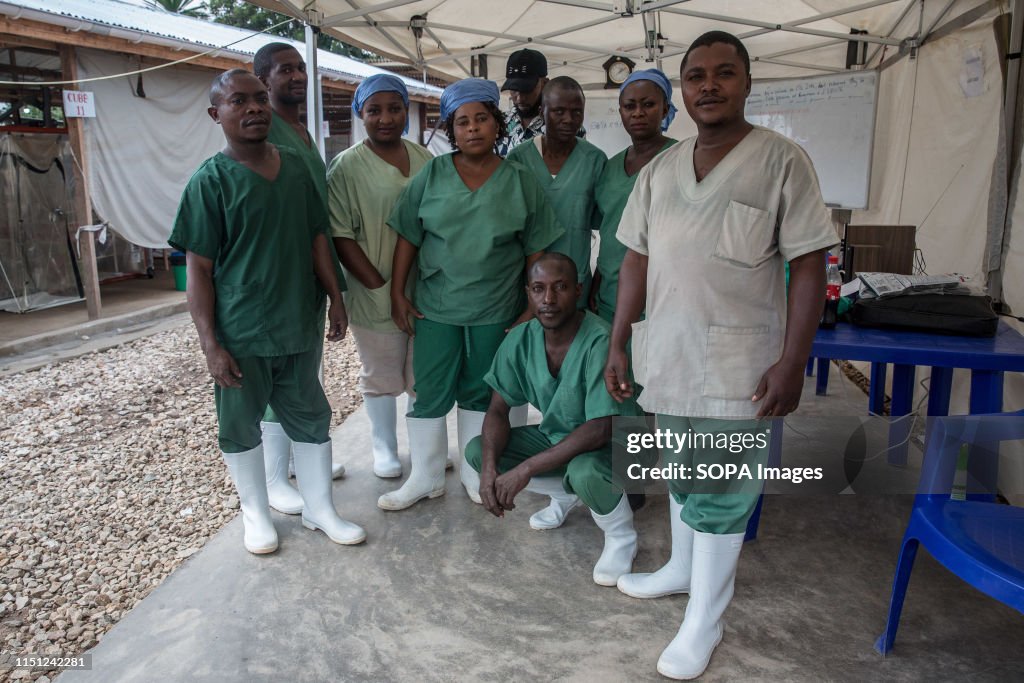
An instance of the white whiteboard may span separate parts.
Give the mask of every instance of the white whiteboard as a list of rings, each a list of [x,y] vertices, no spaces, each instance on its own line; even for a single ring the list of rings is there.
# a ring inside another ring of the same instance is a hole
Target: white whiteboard
[[[859,71],[849,73],[807,78],[754,83],[746,103],[745,115],[748,121],[775,131],[797,142],[809,154],[818,175],[824,200],[828,206],[851,209],[867,209],[877,96],[877,71]]]

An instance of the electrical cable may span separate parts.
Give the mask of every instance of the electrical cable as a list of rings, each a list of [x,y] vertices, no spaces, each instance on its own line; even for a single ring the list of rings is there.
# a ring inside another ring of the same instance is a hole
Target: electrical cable
[[[0,86],[10,85],[25,86],[47,86],[70,85],[114,79],[146,73],[188,62],[215,53],[249,39],[277,28],[295,20],[290,18],[263,30],[255,32],[227,44],[171,62],[118,74],[73,80],[53,81],[0,81]]]

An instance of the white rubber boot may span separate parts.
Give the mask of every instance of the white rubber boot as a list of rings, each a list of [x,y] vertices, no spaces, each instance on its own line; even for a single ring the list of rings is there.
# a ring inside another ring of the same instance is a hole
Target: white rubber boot
[[[222,453],[238,495],[242,516],[244,531],[244,544],[247,551],[256,554],[273,553],[278,547],[278,536],[269,511],[262,445],[241,453]]]
[[[302,524],[309,529],[323,531],[333,542],[344,545],[353,545],[361,543],[366,540],[366,533],[362,528],[339,517],[333,504],[331,470],[332,445],[330,441],[322,444],[293,443],[293,448],[297,482],[303,499]]]
[[[363,400],[371,424],[373,457],[373,473],[380,478],[393,478],[402,476],[402,467],[397,454],[397,444],[396,423],[397,419],[396,400],[394,396],[364,396]]]
[[[723,636],[724,626],[721,618],[733,595],[738,559],[743,545],[744,533],[720,535],[696,532],[694,538],[690,595],[683,622],[677,634],[660,656],[657,666],[658,673],[673,679],[687,680],[699,677],[706,669],[713,652]]]
[[[631,570],[633,560],[637,552],[637,534],[633,525],[633,515],[627,496],[623,493],[615,509],[606,515],[600,515],[592,510],[592,515],[596,523],[604,532],[605,539],[603,551],[593,570],[593,580],[600,586],[616,586],[618,579]]]
[[[683,506],[676,502],[675,497],[669,494],[670,525],[672,542],[671,555],[667,563],[655,572],[627,574],[620,577],[617,585],[620,591],[632,597],[641,599],[656,598],[689,591],[692,562],[694,535],[693,529],[681,520],[680,516]]]
[[[486,413],[466,410],[459,408],[457,412],[457,424],[460,480],[470,499],[477,504],[483,504],[479,492],[480,482],[479,473],[471,467],[465,459],[466,447],[471,440],[482,433],[483,424]]]
[[[332,481],[344,477],[346,471],[345,466],[341,464],[331,462],[331,475]],[[294,457],[292,457],[289,462],[288,476],[292,478],[296,477],[294,465]]]
[[[509,420],[511,428],[521,427],[527,425],[528,417],[529,404],[523,404],[523,405],[510,408],[509,415]]]
[[[291,455],[291,441],[278,422],[261,422],[264,464],[269,506],[283,514],[300,514],[303,506],[301,495],[288,481],[288,467]]]
[[[447,428],[445,418],[410,418],[406,418],[410,445],[411,472],[402,486],[398,490],[379,496],[378,507],[387,510],[401,510],[409,507],[424,498],[435,498],[445,494],[445,462],[447,455]]]
[[[551,500],[548,506],[533,514],[529,520],[530,527],[535,530],[551,530],[562,526],[569,512],[580,503],[578,496],[565,492],[562,477],[550,476],[546,477],[533,477],[525,488],[528,491],[548,496]]]

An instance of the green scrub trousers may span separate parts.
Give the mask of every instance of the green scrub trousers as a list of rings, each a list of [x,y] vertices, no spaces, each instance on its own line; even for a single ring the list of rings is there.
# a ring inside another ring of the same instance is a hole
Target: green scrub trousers
[[[546,477],[561,477],[566,492],[576,494],[592,510],[600,515],[609,514],[617,507],[622,495],[622,488],[613,480],[611,447],[581,454],[574,457],[567,465],[540,475]],[[536,425],[511,428],[508,443],[498,462],[499,473],[505,473],[531,457],[553,446]],[[465,459],[478,473],[482,467],[482,437],[476,436],[467,445]]]
[[[685,447],[677,454],[672,450],[665,451],[662,456],[665,463],[676,463],[691,468],[689,472],[696,473],[699,464],[746,464],[754,475],[751,479],[732,478],[726,489],[723,481],[691,479],[687,481],[670,480],[669,491],[682,506],[681,520],[696,531],[715,534],[731,534],[744,532],[750,517],[762,491],[762,481],[756,476],[759,466],[767,463],[769,448],[767,442],[764,448],[753,447],[738,453],[731,453],[727,448]],[[729,434],[762,433],[767,429],[768,421],[752,419],[729,420],[709,418],[690,418],[657,414],[658,429],[668,429],[677,434],[696,433]]]
[[[237,453],[250,450],[261,444],[260,419],[268,405],[275,411],[286,434],[293,442],[320,444],[329,441],[331,409],[317,375],[322,352],[319,347],[309,351],[285,356],[235,358],[242,375],[242,388],[223,388],[215,385],[215,398],[219,429],[219,444],[222,452]]]
[[[407,416],[415,418],[443,418],[456,404],[465,410],[485,412],[490,404],[491,389],[483,380],[489,370],[495,354],[512,322],[488,325],[459,326],[440,323],[424,318],[415,321],[413,360],[414,389],[416,397],[412,412]]]

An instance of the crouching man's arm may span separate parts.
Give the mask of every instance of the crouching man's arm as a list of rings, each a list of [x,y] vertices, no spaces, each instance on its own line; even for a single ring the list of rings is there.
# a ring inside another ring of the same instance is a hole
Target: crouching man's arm
[[[607,416],[589,420],[576,428],[561,441],[547,449],[529,458],[511,470],[497,477],[494,483],[495,494],[499,505],[506,510],[514,509],[514,497],[526,487],[531,478],[565,465],[578,455],[603,448],[610,442],[612,435],[612,416]]]
[[[511,429],[509,415],[511,409],[498,392],[492,392],[492,397],[483,424],[481,436],[482,458],[480,476],[480,494],[483,506],[496,517],[503,517],[505,508],[497,501],[495,485],[498,474],[498,462],[508,443]],[[470,466],[464,461],[460,466]]]

